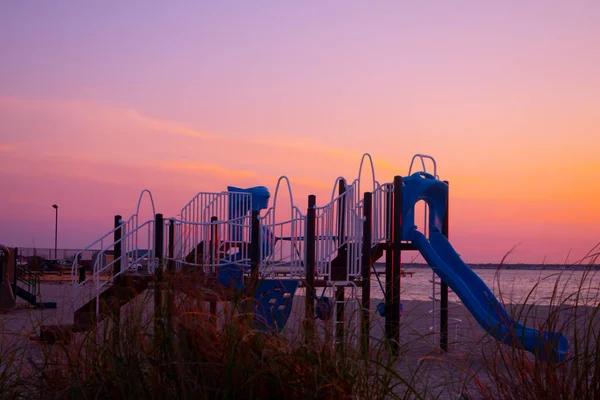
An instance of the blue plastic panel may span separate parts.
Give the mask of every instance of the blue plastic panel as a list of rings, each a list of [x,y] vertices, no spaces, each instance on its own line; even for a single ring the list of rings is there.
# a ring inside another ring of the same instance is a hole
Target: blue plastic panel
[[[286,323],[289,318],[292,308],[293,300],[299,282],[295,280],[280,280],[266,279],[260,281],[255,293],[254,300],[255,325],[257,329],[268,331],[275,330],[281,332]]]

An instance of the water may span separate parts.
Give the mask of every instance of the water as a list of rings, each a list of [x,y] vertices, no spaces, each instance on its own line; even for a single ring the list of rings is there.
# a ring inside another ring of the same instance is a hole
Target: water
[[[504,304],[532,304],[547,305],[551,303],[551,297],[555,298],[553,304],[557,303],[557,298],[565,299],[570,303],[575,303],[575,294],[579,293],[580,298],[579,304],[585,303],[592,305],[600,303],[600,272],[544,270],[496,269],[473,269]],[[433,274],[430,268],[407,268],[406,272],[413,272],[413,276],[402,277],[401,288],[401,300],[412,300],[431,301],[433,286],[430,281]],[[383,298],[383,292],[374,275],[371,286],[371,298]],[[449,301],[458,301],[457,296],[450,292]],[[380,279],[385,289],[385,274],[381,274]],[[556,287],[557,294],[553,296]]]

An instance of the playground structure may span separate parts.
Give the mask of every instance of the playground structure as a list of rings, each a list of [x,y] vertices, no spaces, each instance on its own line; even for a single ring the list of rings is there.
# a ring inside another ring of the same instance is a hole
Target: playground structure
[[[0,244],[0,310],[6,311],[16,307],[16,297],[20,297],[27,302],[37,308],[50,309],[58,307],[55,302],[43,302],[41,299],[41,292],[40,278],[39,274],[22,265],[17,262],[19,252],[18,248],[10,248]]]
[[[299,285],[305,289],[305,327],[307,336],[316,317],[334,323],[336,342],[342,343],[344,335],[344,309],[348,301],[360,303],[361,344],[364,350],[369,348],[371,305],[370,287],[374,263],[385,255],[385,285],[381,286],[386,300],[376,308],[385,319],[385,339],[395,353],[398,349],[400,338],[402,251],[418,250],[442,282],[432,284],[441,288],[439,296],[434,292],[434,318],[439,314],[439,342],[441,350],[448,351],[448,288],[452,289],[486,332],[505,344],[519,346],[548,361],[562,361],[568,350],[567,339],[559,333],[538,331],[521,325],[510,317],[488,287],[462,260],[447,240],[449,219],[448,182],[438,180],[435,159],[419,154],[414,156],[407,177],[396,176],[392,183],[377,183],[372,158],[366,153],[361,159],[358,178],[349,183],[342,177],[336,179],[330,201],[322,206],[317,206],[315,195],[309,195],[306,213],[294,204],[290,180],[285,176],[278,180],[270,208],[268,190],[263,187],[244,189],[231,187],[220,193],[199,193],[182,208],[179,218],[165,218],[155,210],[151,194],[145,189],[140,196],[136,213],[126,221],[115,215],[115,228],[81,251],[101,247],[90,277],[86,277],[75,256],[71,273],[74,295],[74,323],[68,326],[42,326],[39,339],[46,342],[63,340],[73,333],[88,330],[109,316],[119,321],[120,308],[152,285],[156,304],[160,304],[165,274],[184,274],[193,291],[206,291],[213,315],[218,301],[231,301],[243,293],[254,300],[252,309],[258,329],[281,331],[289,317],[294,296]],[[415,205],[422,201],[426,204],[424,234],[415,228]],[[140,206],[146,194],[151,202],[153,217],[145,221],[139,220]],[[366,161],[370,164],[373,185],[362,193],[361,174]],[[287,188],[291,204],[287,209],[278,204],[279,191]],[[333,300],[317,293],[317,288],[333,291]],[[89,297],[82,299],[84,288],[91,285],[95,288]],[[423,170],[412,172],[415,160],[420,162]],[[426,171],[426,162],[433,163],[433,175]],[[352,295],[347,300],[345,288],[351,288]]]

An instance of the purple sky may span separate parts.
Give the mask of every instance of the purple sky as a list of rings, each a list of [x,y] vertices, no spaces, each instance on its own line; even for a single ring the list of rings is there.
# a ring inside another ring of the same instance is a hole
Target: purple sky
[[[380,182],[406,173],[411,155],[418,152],[432,154],[438,161],[442,178],[452,181],[454,243],[468,261],[496,261],[516,243],[521,249],[514,262],[563,261],[568,251],[581,256],[600,239],[600,188],[600,165],[597,154],[600,143],[600,3],[593,1],[534,1],[304,2],[267,2],[45,1],[2,1],[0,7],[0,183],[15,188],[0,200],[0,244],[29,246],[34,235],[38,246],[53,245],[53,203],[61,203],[61,246],[82,247],[109,228],[113,213],[132,213],[141,188],[151,188],[162,212],[173,216],[196,191],[257,184],[273,187],[279,175],[288,174],[303,208],[309,192],[325,199],[336,176],[355,177],[361,153],[372,153]]]

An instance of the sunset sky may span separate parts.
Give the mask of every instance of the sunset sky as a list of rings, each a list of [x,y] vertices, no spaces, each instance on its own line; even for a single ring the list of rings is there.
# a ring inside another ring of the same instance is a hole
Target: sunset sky
[[[576,261],[600,240],[600,1],[314,1],[292,2],[260,1],[30,1],[1,1],[0,7],[0,244],[27,247],[54,247],[54,203],[59,204],[59,248],[83,247],[111,228],[114,214],[132,215],[141,189],[151,189],[159,212],[172,217],[198,191],[223,191],[228,184],[242,187],[264,185],[273,190],[278,177],[286,174],[292,182],[295,201],[305,211],[308,193],[316,194],[319,205],[328,200],[336,177],[356,178],[361,155],[367,151],[373,156],[378,181],[385,182],[406,174],[413,153],[427,153],[437,158],[439,176],[451,182],[450,240],[467,262],[499,262],[506,252],[518,245],[508,261],[530,263]]]

